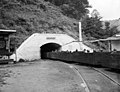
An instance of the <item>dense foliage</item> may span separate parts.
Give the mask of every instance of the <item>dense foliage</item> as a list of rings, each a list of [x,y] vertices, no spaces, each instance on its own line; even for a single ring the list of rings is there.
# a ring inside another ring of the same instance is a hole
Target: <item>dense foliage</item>
[[[69,17],[74,18],[78,20],[85,16],[85,15],[89,13],[88,9],[86,8],[90,7],[89,4],[90,3],[86,0],[46,0],[44,1],[48,1],[58,6],[62,9],[63,14]]]
[[[73,24],[77,24],[77,20],[73,19],[70,18],[62,14],[62,10],[57,6],[49,2],[47,2],[43,0],[0,0],[0,29],[12,29],[17,30],[17,32],[13,37],[17,38],[16,39],[16,43],[18,47],[25,39],[26,39],[31,35],[34,33],[65,33],[75,38],[77,38],[77,30],[75,30],[75,26],[77,26]]]
[[[104,22],[100,20],[102,18],[100,18],[96,16],[97,17],[87,17],[83,20],[82,21],[82,30],[85,35],[86,35],[86,39],[89,40],[104,39],[105,39],[114,35],[120,32],[117,30],[117,26],[112,27],[111,29],[110,24],[109,22]],[[108,43],[106,42],[98,42],[100,41],[92,43],[93,46],[94,44],[96,49],[96,46],[98,50],[102,50],[100,49],[108,51]]]
[[[105,36],[104,34],[105,38],[110,37],[120,32],[118,30],[117,27],[119,26],[115,26],[111,28],[110,26],[110,22],[105,22]]]
[[[103,25],[101,20],[98,16],[92,17],[87,16],[87,14],[89,14],[88,8],[90,7],[89,4],[88,0],[0,0],[0,29],[13,29],[17,30],[17,32],[15,36],[17,40],[16,41],[18,47],[27,37],[28,37],[32,34],[37,32],[40,33],[46,32],[55,33],[65,33],[75,38],[76,39],[78,39],[78,21],[81,20],[82,20],[82,30],[86,38],[87,36],[88,40],[90,38],[100,39],[101,38],[106,38],[113,35],[117,33],[117,31],[116,26],[111,28],[109,22],[105,22],[105,26],[103,29]]]
[[[109,22],[105,22],[105,25],[103,25],[103,21],[99,20],[102,18],[94,17],[88,17],[84,19],[83,24],[83,30],[84,34],[88,37],[93,37],[97,39],[100,39],[110,37],[117,33],[118,33],[117,27],[116,26],[111,28],[110,27],[110,23]],[[105,26],[104,28],[102,27]]]

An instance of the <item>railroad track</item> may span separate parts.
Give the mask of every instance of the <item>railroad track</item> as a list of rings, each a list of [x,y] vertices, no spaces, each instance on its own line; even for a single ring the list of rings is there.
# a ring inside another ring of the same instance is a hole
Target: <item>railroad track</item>
[[[119,86],[120,86],[120,83],[118,82],[107,74],[98,69],[97,69],[93,67],[90,68],[96,71],[100,73],[98,74],[100,74],[105,77]]]
[[[91,92],[86,80],[85,80],[83,76],[80,72],[81,71],[77,71],[80,70],[76,67],[72,65],[64,63],[64,64],[68,66],[72,69],[73,69],[73,71],[77,73],[77,74],[83,82],[82,84],[86,92]]]
[[[70,68],[74,70],[74,72],[76,72],[79,77],[80,75],[81,80],[82,79],[84,86],[86,92],[92,92],[87,82],[80,71],[79,70],[76,66],[69,64],[63,63],[69,66]],[[100,70],[93,67],[87,67],[94,70],[95,71],[96,71],[101,75],[111,81],[115,84],[119,86],[120,86],[120,83],[105,73]]]
[[[84,87],[85,91],[86,92],[90,92],[94,91],[95,92],[94,90],[95,90],[98,88],[93,89],[95,88],[91,88],[95,86],[91,86],[91,85],[88,80],[87,80],[85,76],[87,75],[83,74],[83,70],[82,72],[78,66],[75,66],[78,64],[73,64],[63,63],[62,61],[62,64],[66,65],[72,69],[80,78],[82,81],[81,85]],[[86,67],[91,70],[96,71],[96,73],[98,73],[101,77],[105,77],[103,78],[105,79],[113,83],[114,83],[115,87],[117,85],[119,87],[120,87],[120,83],[105,73],[100,70],[93,67],[89,67],[87,65]],[[104,89],[104,87],[102,86],[100,87]],[[108,92],[107,89],[106,90],[106,92]],[[101,91],[99,92],[102,92],[104,90]],[[119,92],[118,90],[117,92]],[[94,82],[94,79],[93,80]],[[102,83],[102,82],[101,81],[101,83]],[[108,83],[109,83],[109,82],[108,81]],[[109,86],[108,85],[108,87],[109,87]],[[111,89],[112,89],[112,88],[111,87]],[[98,90],[99,90],[100,89],[98,89]],[[104,92],[105,92],[105,91],[104,91]]]

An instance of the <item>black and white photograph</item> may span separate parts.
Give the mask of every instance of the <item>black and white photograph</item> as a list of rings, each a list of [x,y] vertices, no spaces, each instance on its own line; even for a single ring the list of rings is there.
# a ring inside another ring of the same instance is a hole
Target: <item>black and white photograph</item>
[[[120,5],[120,0],[0,0],[0,92],[120,92],[120,11],[119,13]]]

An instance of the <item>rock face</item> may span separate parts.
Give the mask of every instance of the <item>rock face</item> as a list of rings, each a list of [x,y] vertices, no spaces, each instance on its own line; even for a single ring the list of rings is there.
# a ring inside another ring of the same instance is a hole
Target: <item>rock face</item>
[[[42,32],[51,33],[65,33],[77,39],[78,30],[75,29],[78,27],[78,23],[77,20],[69,18],[63,15],[60,8],[48,2],[46,2],[42,0],[34,0],[36,1],[28,0],[18,0],[8,1],[6,0],[6,3],[4,0],[0,2],[2,6],[0,8],[0,28],[3,29],[13,29],[17,30],[17,32],[15,36],[17,38],[16,40],[18,44],[16,45],[18,46],[28,37],[34,33],[44,33]]]

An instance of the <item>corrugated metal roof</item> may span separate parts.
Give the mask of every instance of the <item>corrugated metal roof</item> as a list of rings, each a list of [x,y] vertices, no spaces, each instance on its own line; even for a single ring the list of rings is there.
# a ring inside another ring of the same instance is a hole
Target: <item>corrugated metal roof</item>
[[[120,37],[109,37],[105,39],[103,39],[91,40],[82,41],[85,42],[92,42],[105,41],[111,41],[120,40]]]
[[[110,37],[106,39],[103,40],[120,40],[120,37]]]

